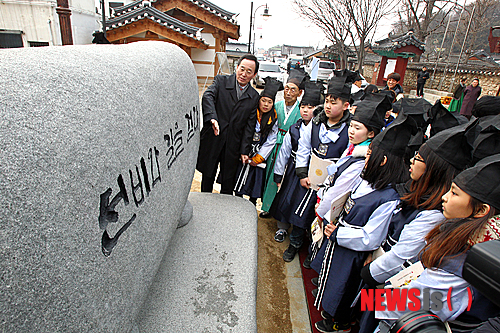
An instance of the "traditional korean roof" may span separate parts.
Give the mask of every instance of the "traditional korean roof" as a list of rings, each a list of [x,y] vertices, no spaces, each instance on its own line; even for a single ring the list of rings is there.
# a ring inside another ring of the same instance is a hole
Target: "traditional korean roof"
[[[412,45],[416,47],[424,52],[425,50],[424,43],[423,43],[415,37],[412,31],[407,31],[409,32],[403,34],[391,36],[385,39],[378,41],[376,41],[372,48],[375,51],[395,51],[403,47]]]
[[[151,20],[157,23],[193,39],[201,42],[204,44],[208,45],[201,37],[201,35],[197,34],[201,29],[196,27],[191,26],[164,13],[153,7],[151,7],[149,1],[141,1],[139,5],[135,6],[131,6],[129,5],[117,8],[119,11],[115,11],[115,16],[106,21],[106,30],[112,30],[112,29],[128,25],[141,20]],[[120,14],[116,15],[119,12]]]
[[[500,55],[493,55],[487,52],[483,49],[481,49],[472,54],[469,58],[470,62],[472,58],[476,58],[480,60],[481,61],[488,63],[495,67],[500,67]]]
[[[185,0],[194,4],[203,9],[218,17],[227,21],[233,24],[237,23],[234,17],[236,14],[225,10],[215,5],[208,1],[204,0]],[[114,15],[117,16],[123,15],[125,12],[129,12],[143,6],[150,5],[151,2],[160,2],[164,0],[137,0],[127,5],[120,7],[114,8]]]

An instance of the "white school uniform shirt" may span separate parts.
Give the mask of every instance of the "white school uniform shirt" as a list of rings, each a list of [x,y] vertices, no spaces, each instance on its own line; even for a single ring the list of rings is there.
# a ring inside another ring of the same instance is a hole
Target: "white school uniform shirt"
[[[273,126],[271,131],[270,131],[266,140],[260,149],[257,154],[261,155],[266,161],[267,159],[271,153],[277,140],[278,126],[278,121],[276,120]],[[260,132],[260,124],[257,120],[255,128],[255,133]]]
[[[312,121],[307,125],[303,135],[302,132],[298,144],[298,148],[296,160],[296,167],[308,167],[311,151],[312,150],[311,143],[312,125]],[[345,121],[340,127],[335,129],[327,130],[325,124],[323,123],[320,124],[319,137],[321,143],[326,144],[333,142],[334,144],[339,139],[340,133],[346,125]]]
[[[390,250],[372,262],[369,267],[372,277],[378,282],[382,283],[404,269],[403,264],[408,260],[415,262],[420,251],[426,245],[425,237],[432,228],[446,219],[442,213],[438,210],[425,210],[418,213],[414,219],[404,227],[400,235],[399,240]]]
[[[380,247],[381,243],[386,237],[390,220],[396,207],[399,203],[399,200],[393,200],[385,203],[376,208],[372,213],[366,224],[362,227],[343,227],[339,225],[336,237],[337,244],[346,248],[356,251],[372,251]],[[370,186],[366,180],[362,180],[360,184],[350,196],[353,200],[371,193],[376,190]]]
[[[276,160],[274,169],[274,173],[280,175],[284,175],[285,169],[292,152],[291,136],[289,130],[284,137],[278,156]],[[300,136],[301,138],[306,130],[306,125],[302,122],[299,130]]]
[[[352,163],[347,169],[346,168],[336,180],[334,185],[326,190],[326,192],[320,189],[317,194],[321,200],[316,212],[322,218],[329,220],[329,216],[326,214],[330,211],[331,203],[348,191],[353,191],[362,181],[360,175],[364,167],[365,159]],[[348,146],[337,163],[327,167],[329,175],[335,174],[338,168],[352,157],[357,156],[355,153],[358,147],[366,147],[364,148],[358,148],[364,150],[368,146],[358,146],[354,148],[352,155],[348,156],[347,155],[349,148]]]

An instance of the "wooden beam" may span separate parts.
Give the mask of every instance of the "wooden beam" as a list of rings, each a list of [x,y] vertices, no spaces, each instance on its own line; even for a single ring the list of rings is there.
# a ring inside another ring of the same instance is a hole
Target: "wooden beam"
[[[147,32],[145,36],[151,36],[151,38],[147,38],[143,40],[158,40],[158,37],[154,38],[151,33],[164,37],[169,42],[180,45],[183,45],[189,48],[197,48],[207,50],[208,46],[200,41],[196,40],[178,32],[161,25],[148,19],[144,19],[133,24],[120,27],[108,31],[108,41],[113,42],[127,38],[127,39],[140,33]]]
[[[231,39],[239,39],[239,26],[219,17],[216,15],[192,3],[182,0],[162,0],[164,1],[156,2],[152,3],[155,8],[163,12],[166,12],[172,9],[178,9],[206,23],[224,31],[227,32]],[[182,17],[177,17],[177,19],[183,21]]]

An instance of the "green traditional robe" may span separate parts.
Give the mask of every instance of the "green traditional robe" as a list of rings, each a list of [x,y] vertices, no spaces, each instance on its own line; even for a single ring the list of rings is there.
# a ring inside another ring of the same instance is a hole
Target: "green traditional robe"
[[[271,153],[266,162],[266,183],[262,199],[262,210],[268,212],[278,190],[277,184],[274,181],[274,168],[275,160],[278,155],[284,137],[288,131],[289,127],[295,123],[300,119],[300,107],[299,109],[300,102],[297,100],[286,122],[285,121],[285,101],[283,100],[275,103],[275,108],[277,113],[279,130],[276,143]]]

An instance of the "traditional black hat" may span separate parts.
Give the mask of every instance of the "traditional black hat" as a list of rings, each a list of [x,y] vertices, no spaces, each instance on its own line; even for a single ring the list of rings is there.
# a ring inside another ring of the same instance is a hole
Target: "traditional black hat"
[[[321,104],[321,100],[322,92],[324,89],[323,85],[320,83],[310,82],[306,82],[305,85],[305,91],[300,104],[304,104],[314,106]]]
[[[392,90],[379,90],[378,93],[387,95],[392,103],[395,101],[396,95],[394,91]],[[399,109],[397,109],[397,113],[399,113]]]
[[[335,76],[330,79],[328,83],[327,95],[333,95],[348,101],[350,100],[350,96],[352,84],[354,81],[356,73],[349,70],[346,69],[342,70],[334,70]]]
[[[428,112],[432,105],[424,99],[420,98],[402,98],[393,104],[393,109],[396,110],[399,116],[408,118],[408,122],[412,128],[412,137],[411,137],[408,145],[412,152],[417,150],[424,142],[424,137],[428,124]]]
[[[431,137],[443,130],[452,127],[469,122],[467,118],[458,114],[456,115],[450,112],[441,104],[440,100],[437,100],[436,102],[429,111],[428,115],[430,119],[431,128],[430,133]]]
[[[476,134],[475,133],[478,122],[477,120],[468,123],[456,126],[442,131],[429,139],[426,143],[427,147],[434,151],[439,156],[459,170],[462,170],[471,165],[472,161],[473,142]]]
[[[426,100],[422,98],[402,98],[393,104],[395,109],[396,107],[400,113],[407,115],[414,120],[417,127],[425,129],[427,126],[428,118],[427,114],[433,105]]]
[[[408,143],[412,134],[413,127],[410,119],[405,116],[398,116],[389,126],[380,133],[372,140],[372,144],[378,146],[384,150],[394,155],[403,157],[405,153]]]
[[[386,112],[392,108],[392,104],[389,99],[385,94],[373,94],[367,95],[365,99],[362,100],[357,103],[357,107],[354,115],[351,119],[358,121],[371,128],[381,130],[385,124],[384,120]]]
[[[467,169],[458,174],[453,181],[458,187],[474,198],[482,202],[490,205],[500,210],[500,154],[496,154],[485,158],[480,161],[473,167]]]
[[[500,96],[493,96],[485,95],[475,102],[472,110],[472,114],[476,117],[482,117],[490,115],[496,115],[500,114]]]
[[[478,135],[474,141],[473,159],[472,164],[476,164],[480,160],[488,156],[500,153],[500,114],[495,116],[487,116],[479,118],[479,122],[478,127],[480,127],[480,131]]]
[[[264,89],[260,94],[261,97],[266,97],[270,98],[274,101],[276,97],[277,92],[283,90],[284,88],[282,82],[281,82],[276,79],[272,77],[266,77],[265,79],[264,77],[265,84]]]
[[[360,101],[366,97],[366,95],[364,91],[362,90],[358,90],[358,91],[352,94],[351,95],[350,104],[352,105],[356,105],[353,103],[356,103]]]
[[[287,83],[293,83],[299,87],[299,89],[304,89],[305,85],[305,82],[309,80],[309,75],[303,71],[302,71],[295,69],[291,69],[287,81]]]

